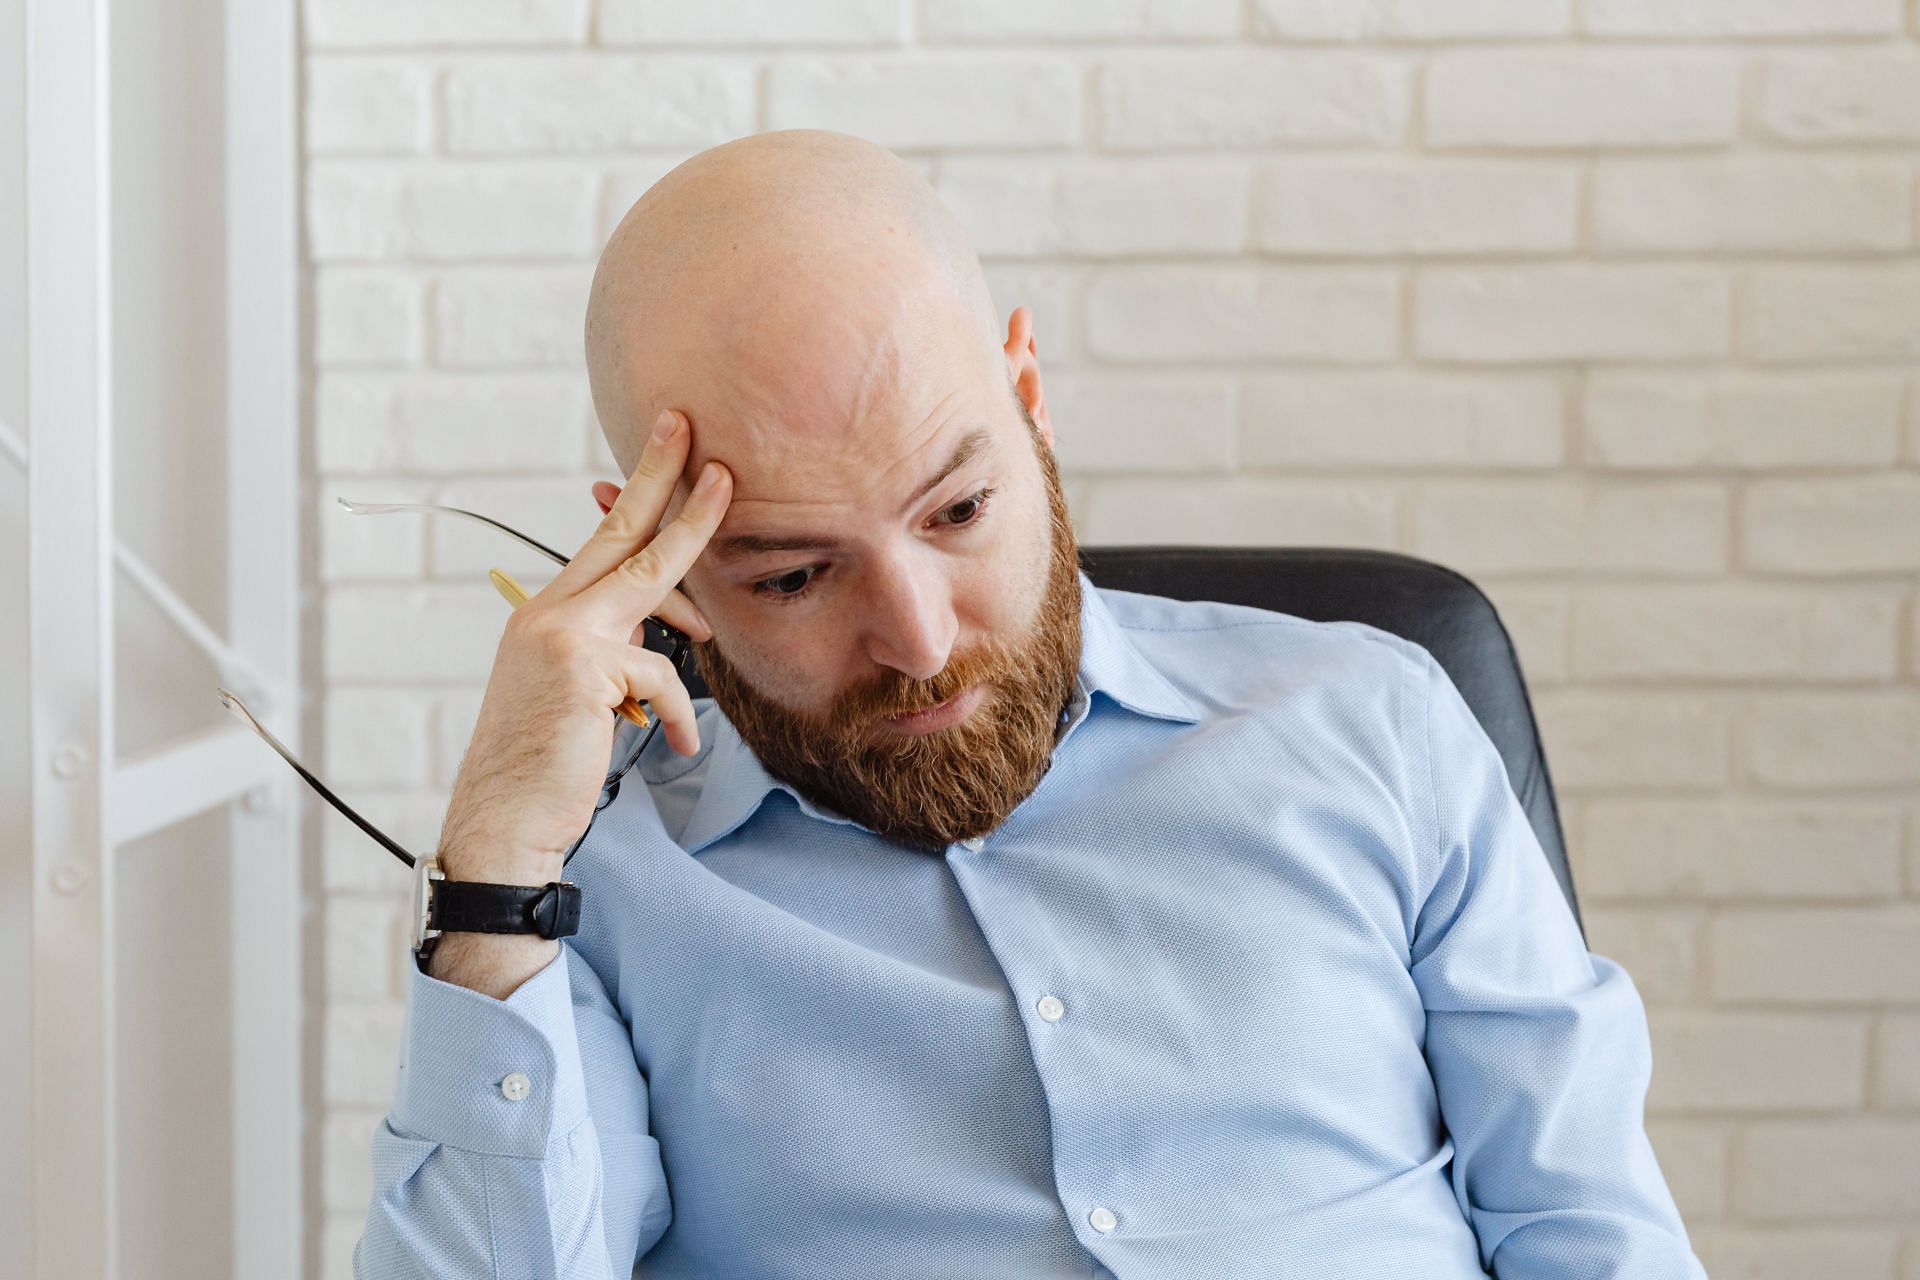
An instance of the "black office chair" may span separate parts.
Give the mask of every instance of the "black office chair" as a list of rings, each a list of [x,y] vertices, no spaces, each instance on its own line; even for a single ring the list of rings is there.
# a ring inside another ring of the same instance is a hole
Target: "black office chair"
[[[1440,565],[1398,553],[1350,548],[1247,548],[1187,546],[1081,547],[1081,564],[1098,586],[1176,598],[1248,605],[1321,621],[1354,619],[1422,644],[1446,671],[1501,754],[1509,779],[1577,921],[1579,912],[1551,779],[1522,673],[1512,642],[1491,601],[1469,579]]]
[[[1080,547],[1081,565],[1098,586],[1189,600],[1203,600],[1248,605],[1316,620],[1356,620],[1422,644],[1447,672],[1503,757],[1508,776],[1577,921],[1579,914],[1552,785],[1517,655],[1492,603],[1470,580],[1437,564],[1397,553],[1347,548],[1250,548],[1187,546]],[[695,661],[683,671],[683,681],[694,697],[710,696]]]

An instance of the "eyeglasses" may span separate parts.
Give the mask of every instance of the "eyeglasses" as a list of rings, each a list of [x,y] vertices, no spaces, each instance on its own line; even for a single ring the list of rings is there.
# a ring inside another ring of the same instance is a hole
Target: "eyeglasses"
[[[419,861],[415,856],[348,805],[263,726],[237,695],[221,687],[217,691],[224,706],[279,754],[306,783],[331,806],[411,869]],[[600,812],[617,798],[622,778],[632,770],[659,728],[662,719],[648,707],[650,724],[643,734],[628,731],[631,723],[616,716],[615,760],[604,779],[600,795],[586,828],[563,855],[563,867],[583,844]],[[455,515],[492,527],[565,567],[569,558],[523,533],[489,517],[463,509],[429,504],[374,504],[353,502],[343,498],[337,500],[349,513],[371,515],[405,512]],[[691,637],[661,619],[650,615],[643,622],[643,645],[659,652],[662,644],[677,673],[685,680],[687,658],[691,651]],[[622,748],[619,734],[627,732],[628,744]]]

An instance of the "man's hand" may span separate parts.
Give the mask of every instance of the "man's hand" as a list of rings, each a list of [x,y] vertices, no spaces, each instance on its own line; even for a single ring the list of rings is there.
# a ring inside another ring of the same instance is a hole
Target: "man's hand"
[[[690,430],[682,414],[663,411],[634,473],[592,536],[552,581],[511,615],[503,632],[473,735],[454,785],[438,852],[449,879],[538,886],[560,877],[564,852],[589,824],[605,776],[615,729],[613,709],[628,697],[647,702],[674,749],[691,756],[700,746],[691,700],[670,660],[635,643],[645,617],[656,615],[699,640],[711,639],[711,627],[676,586],[712,536],[730,501],[731,476],[723,465],[709,461],[678,517],[659,528],[690,450]],[[552,959],[558,943],[532,936],[458,933],[441,936],[430,957],[431,975],[502,998]]]

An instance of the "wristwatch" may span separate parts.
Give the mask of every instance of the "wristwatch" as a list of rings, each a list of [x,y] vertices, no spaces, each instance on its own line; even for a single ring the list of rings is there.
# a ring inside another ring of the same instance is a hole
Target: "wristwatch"
[[[549,940],[574,935],[579,929],[581,895],[578,886],[568,881],[554,881],[538,886],[486,883],[446,879],[435,855],[416,858],[410,915],[412,943],[416,958],[424,969],[433,941],[445,932],[478,932],[508,934],[533,934]]]

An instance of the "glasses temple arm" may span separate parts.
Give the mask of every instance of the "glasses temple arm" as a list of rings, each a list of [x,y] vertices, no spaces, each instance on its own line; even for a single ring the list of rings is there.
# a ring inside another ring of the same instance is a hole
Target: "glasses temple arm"
[[[218,689],[223,704],[272,747],[314,791],[362,831],[392,853],[411,869],[418,859],[359,814],[312,773],[269,731],[262,726],[236,695],[225,689]]]

